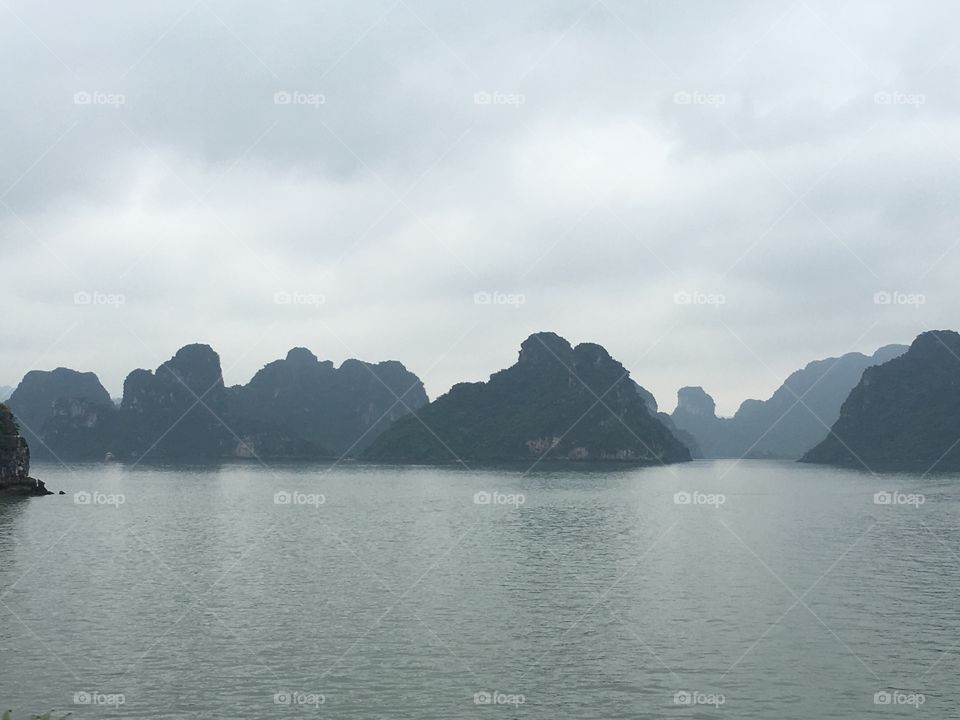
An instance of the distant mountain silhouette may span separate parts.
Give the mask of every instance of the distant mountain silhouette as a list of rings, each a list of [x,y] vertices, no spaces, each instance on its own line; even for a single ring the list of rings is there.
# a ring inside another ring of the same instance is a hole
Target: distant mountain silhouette
[[[259,371],[247,385],[230,388],[228,396],[229,414],[241,429],[252,430],[262,423],[290,436],[299,436],[338,455],[362,450],[395,420],[426,404],[428,400],[422,382],[399,362],[387,361],[375,365],[355,360],[346,360],[338,369],[329,361],[321,361],[306,348],[293,348],[284,359],[272,362]]]
[[[102,459],[108,452],[118,459],[201,460],[236,457],[314,458],[335,456],[364,447],[393,420],[428,402],[422,383],[400,363],[391,361],[373,365],[349,359],[337,369],[300,347],[290,351],[285,359],[268,364],[246,385],[225,388],[218,354],[207,345],[195,344],[184,347],[154,371],[137,369],[126,378],[122,400],[118,408],[93,374],[61,369],[47,373],[29,372],[15,393],[14,412],[35,430],[42,452],[64,459]]]
[[[693,435],[705,457],[748,457],[798,459],[827,435],[828,429],[839,417],[841,405],[867,368],[884,363],[904,353],[908,347],[901,345],[890,345],[879,348],[871,357],[856,352],[813,362],[791,374],[768,400],[748,400],[743,402],[733,418],[716,418],[713,399],[700,387],[682,388],[678,393],[678,405],[671,417],[677,427]]]
[[[730,449],[733,445],[729,429],[730,419],[718,418],[715,413],[715,403],[712,397],[704,391],[702,387],[682,387],[678,392],[678,401],[676,409],[670,416],[674,426],[692,436],[696,441],[698,455],[709,458],[729,456],[733,454]]]
[[[4,385],[0,385],[0,402],[5,402],[13,392],[14,388]]]
[[[400,419],[374,441],[363,457],[381,462],[450,463],[458,461],[532,461],[538,458],[562,460],[618,460],[649,464],[690,461],[690,452],[656,416],[656,404],[651,395],[630,379],[628,371],[599,345],[584,343],[572,348],[569,342],[554,333],[545,332],[532,335],[522,343],[517,364],[493,374],[487,382],[457,384],[447,393],[410,416]]]
[[[63,406],[82,403],[92,409],[112,405],[109,394],[93,372],[81,372],[61,367],[51,371],[31,371],[27,373],[7,401],[7,405],[15,414],[22,433],[32,448],[35,456],[49,456],[43,429],[45,424],[55,413],[55,407],[58,402]]]
[[[924,332],[916,338],[906,353],[880,366],[869,368],[843,404],[840,414],[829,435],[801,458],[805,462],[880,470],[898,470],[918,472],[960,470],[960,334],[947,330]]]

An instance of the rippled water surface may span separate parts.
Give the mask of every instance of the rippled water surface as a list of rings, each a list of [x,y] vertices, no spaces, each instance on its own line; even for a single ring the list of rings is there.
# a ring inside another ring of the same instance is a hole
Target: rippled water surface
[[[34,473],[67,495],[0,503],[0,704],[17,715],[57,708],[81,718],[246,718],[315,716],[345,718],[661,718],[708,717],[762,718],[959,717],[960,700],[960,478],[883,477],[786,463],[716,461],[654,469],[553,471],[480,471],[385,467],[233,464],[211,468],[125,468],[119,465],[37,466]],[[875,492],[923,493],[923,504],[875,504]],[[97,493],[88,505],[75,502],[75,492]],[[676,493],[693,493],[689,505],[675,502]]]

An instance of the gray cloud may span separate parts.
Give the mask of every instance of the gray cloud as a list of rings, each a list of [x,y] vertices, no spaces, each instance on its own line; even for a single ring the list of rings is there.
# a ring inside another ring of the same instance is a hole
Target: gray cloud
[[[550,328],[573,340],[602,342],[669,409],[678,386],[702,383],[729,413],[746,397],[766,397],[790,371],[813,359],[910,339],[927,327],[956,327],[957,161],[960,157],[958,50],[950,36],[958,14],[953,4],[777,2],[639,4],[623,1],[454,4],[431,0],[321,4],[295,0],[271,7],[222,1],[83,5],[9,0],[0,7],[0,154],[0,247],[6,264],[0,383],[15,383],[26,370],[64,365],[97,371],[114,394],[133,367],[154,367],[187,342],[207,341],[221,352],[228,382],[240,382],[294,345],[307,345],[323,358],[400,359],[422,376],[432,397],[459,380],[479,380],[514,360],[519,342],[531,332]],[[923,306],[874,304],[880,291],[924,294]],[[476,291],[524,295],[521,305],[475,304]],[[77,291],[123,296],[123,304],[73,304]],[[724,298],[721,305],[675,302],[681,292]],[[277,292],[305,301],[276,304]]]

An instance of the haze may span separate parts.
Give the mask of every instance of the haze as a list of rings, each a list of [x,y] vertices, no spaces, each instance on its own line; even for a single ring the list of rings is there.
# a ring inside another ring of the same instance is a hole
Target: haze
[[[927,328],[955,326],[960,83],[956,4],[891,2],[638,3],[617,0],[466,4],[435,1],[249,3],[219,0],[73,3],[0,0],[0,243],[5,261],[0,384],[15,385],[26,370],[64,366],[94,371],[116,396],[129,369],[155,367],[188,342],[207,342],[221,354],[227,383],[245,382],[260,366],[302,344],[323,358],[399,359],[423,379],[431,399],[461,380],[480,380],[514,361],[520,341],[538,329],[604,345],[670,411],[681,385],[703,385],[728,415],[747,397],[768,397],[788,373],[815,359],[909,340]]]

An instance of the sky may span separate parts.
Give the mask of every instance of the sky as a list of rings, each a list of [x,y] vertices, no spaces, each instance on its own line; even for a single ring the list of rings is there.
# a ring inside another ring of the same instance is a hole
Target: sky
[[[816,359],[910,340],[928,328],[958,328],[960,105],[960,8],[949,2],[718,2],[603,0],[455,3],[448,0],[308,1],[167,0],[159,3],[0,0],[0,250],[4,268],[0,384],[15,385],[26,371],[61,366],[94,371],[115,397],[130,369],[156,367],[185,343],[206,342],[220,353],[227,384],[245,383],[261,366],[303,345],[324,359],[399,360],[422,378],[432,399],[459,381],[478,381],[515,362],[520,343],[534,331],[553,330],[573,342],[599,342],[671,411],[680,386],[702,385],[728,415],[746,398],[767,398],[789,373]]]

